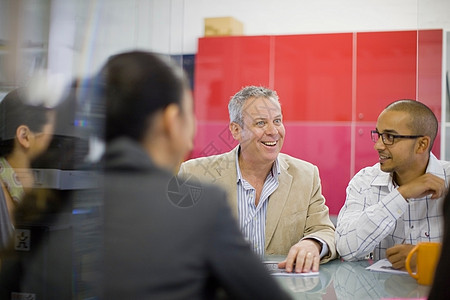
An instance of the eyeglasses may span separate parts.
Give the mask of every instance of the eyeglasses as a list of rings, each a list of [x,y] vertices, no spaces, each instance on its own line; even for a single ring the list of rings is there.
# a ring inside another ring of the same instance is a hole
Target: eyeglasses
[[[380,133],[376,130],[372,130],[371,133],[371,138],[374,143],[376,143],[379,139],[381,135],[382,140],[385,145],[390,145],[394,144],[395,138],[414,139],[421,137],[423,137],[423,135],[396,135],[388,133]]]

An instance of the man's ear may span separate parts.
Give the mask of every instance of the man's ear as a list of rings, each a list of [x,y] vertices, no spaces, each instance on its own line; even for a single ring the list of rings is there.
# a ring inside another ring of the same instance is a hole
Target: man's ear
[[[235,122],[231,122],[229,125],[229,129],[234,139],[238,141],[240,140],[241,132],[242,129],[240,125],[239,125]]]
[[[30,146],[30,142],[31,132],[27,125],[20,125],[16,130],[16,138],[18,142],[21,146],[25,148],[29,148]]]
[[[431,138],[427,136],[423,136],[425,137],[420,137],[418,140],[418,145],[417,152],[419,153],[423,153],[428,151],[432,149],[428,149],[430,145],[431,141]]]
[[[164,132],[169,135],[168,136],[172,137],[177,134],[178,128],[178,124],[180,116],[180,107],[177,105],[172,103],[168,105],[165,109],[163,113],[163,120]]]

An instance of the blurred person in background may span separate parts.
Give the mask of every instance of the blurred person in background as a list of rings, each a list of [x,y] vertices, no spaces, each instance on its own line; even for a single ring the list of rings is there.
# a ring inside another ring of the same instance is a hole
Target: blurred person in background
[[[15,152],[29,154],[32,158],[28,164],[26,171],[30,179],[24,194],[14,208],[14,239],[1,251],[0,284],[0,299],[22,298],[49,299],[78,299],[98,296],[98,278],[94,269],[99,260],[97,254],[101,245],[99,213],[95,211],[94,203],[100,207],[101,196],[92,188],[96,188],[95,164],[91,163],[87,171],[84,160],[88,152],[87,137],[76,128],[77,96],[80,92],[78,80],[74,80],[68,87],[63,84],[64,94],[58,94],[60,98],[51,109],[49,102],[29,107],[22,104],[17,107],[17,113],[8,116],[20,115],[14,121],[34,129],[29,132],[30,150],[24,146]],[[51,112],[51,124],[55,130],[41,130],[33,121],[45,128],[47,112]],[[51,143],[46,135],[45,144],[32,136],[42,131],[48,135],[53,132]],[[58,83],[51,82],[51,90],[43,98],[54,98],[53,92],[59,88]],[[16,92],[9,94],[4,101],[16,101],[21,95]],[[26,114],[33,120],[23,119],[20,113]],[[93,278],[89,282],[85,278]],[[86,264],[86,257],[90,258]]]
[[[106,107],[106,145],[104,157],[104,299],[214,299],[218,297],[228,297],[232,299],[289,299],[251,250],[242,236],[227,204],[225,192],[217,187],[201,183],[193,179],[185,181],[174,176],[180,163],[192,148],[195,129],[192,96],[187,79],[181,68],[161,57],[151,53],[135,51],[115,55],[110,58],[99,74],[100,94],[104,99]]]
[[[2,189],[0,193],[0,249],[5,248],[11,240],[14,229],[14,212],[23,199],[25,193],[33,187],[34,179],[30,164],[45,151],[51,142],[55,120],[54,103],[49,99],[43,99],[39,93],[30,87],[21,87],[8,93],[0,103],[0,181]]]

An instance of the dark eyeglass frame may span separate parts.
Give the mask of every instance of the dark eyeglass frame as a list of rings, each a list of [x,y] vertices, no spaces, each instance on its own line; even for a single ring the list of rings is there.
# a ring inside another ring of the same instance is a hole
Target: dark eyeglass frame
[[[420,137],[424,137],[424,135],[397,135],[385,132],[384,133],[380,133],[376,130],[371,130],[371,138],[374,143],[376,143],[379,139],[381,135],[382,140],[385,145],[392,145],[395,143],[395,139],[397,138],[410,139],[415,139]],[[390,137],[389,139],[388,135],[389,136],[392,138],[392,142],[389,142]]]

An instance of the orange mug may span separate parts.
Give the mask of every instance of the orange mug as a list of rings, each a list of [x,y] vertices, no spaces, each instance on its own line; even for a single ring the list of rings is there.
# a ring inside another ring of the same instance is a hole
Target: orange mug
[[[439,259],[441,243],[433,242],[420,242],[410,251],[406,259],[405,267],[410,275],[411,276],[416,279],[419,284],[424,285],[431,285],[433,281],[434,274],[437,263]],[[416,272],[414,273],[412,272],[410,264],[412,256],[417,252],[416,263]]]

